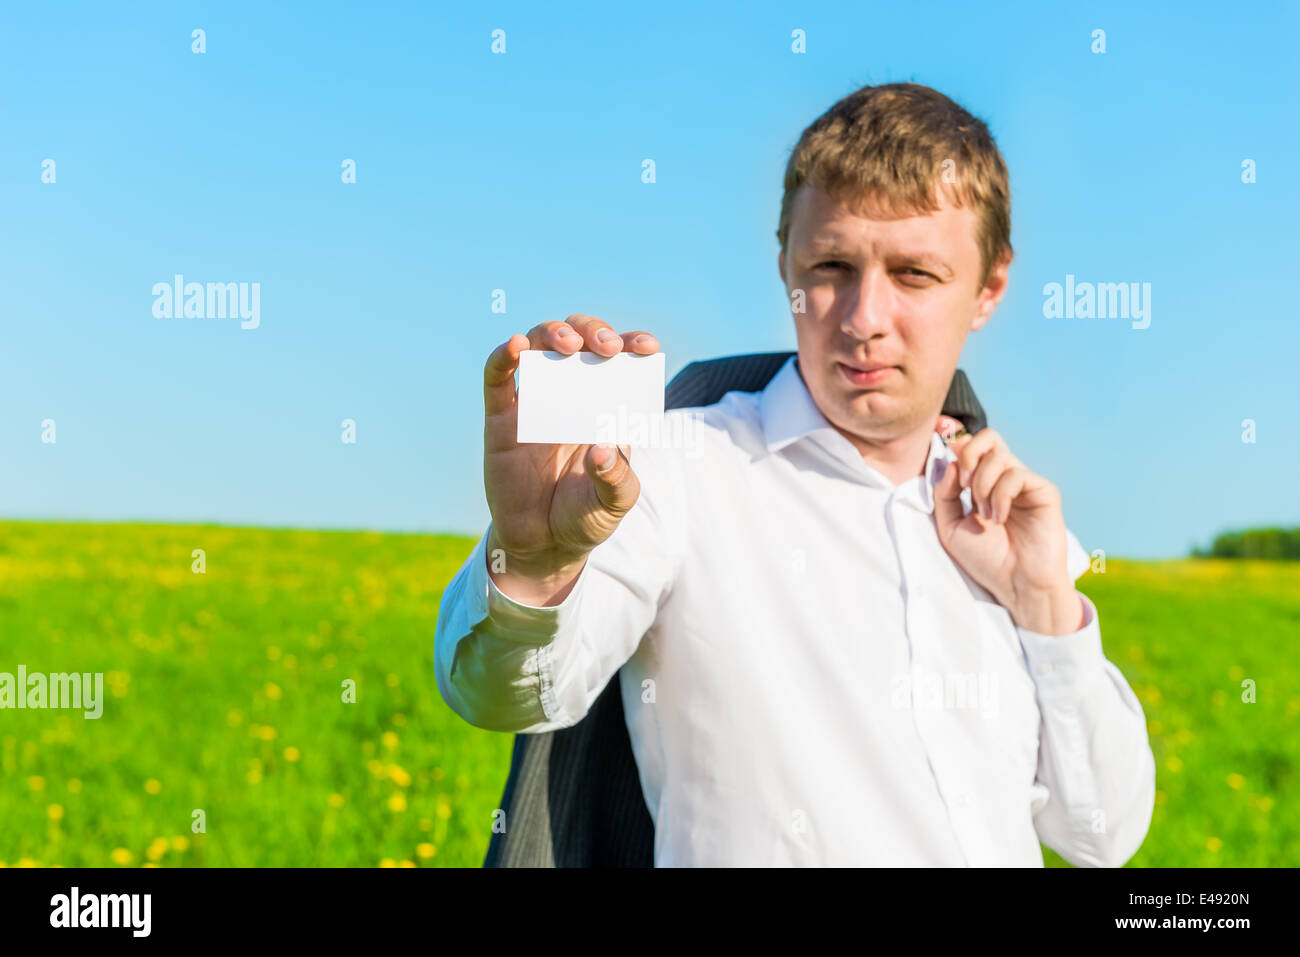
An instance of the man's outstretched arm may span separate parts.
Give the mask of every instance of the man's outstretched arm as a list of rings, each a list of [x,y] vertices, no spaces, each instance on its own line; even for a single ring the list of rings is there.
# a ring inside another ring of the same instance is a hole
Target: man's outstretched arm
[[[674,484],[661,491],[661,478],[672,484],[678,477],[653,470],[634,452],[643,480],[641,497],[609,540],[594,549],[569,587],[536,586],[555,593],[555,604],[531,604],[516,599],[515,595],[536,600],[534,592],[513,590],[515,583],[494,572],[491,526],[443,594],[435,636],[435,672],[440,693],[451,709],[474,726],[503,732],[540,733],[570,726],[582,719],[615,672],[632,656],[657,614],[660,601],[670,588],[677,559],[677,531],[664,517],[675,514],[665,504],[676,500]]]

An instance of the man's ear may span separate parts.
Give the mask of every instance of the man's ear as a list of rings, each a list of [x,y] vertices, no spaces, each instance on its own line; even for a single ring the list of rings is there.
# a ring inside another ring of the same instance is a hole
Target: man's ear
[[[987,282],[977,297],[977,308],[970,327],[972,331],[980,329],[988,322],[1007,291],[1010,264],[1013,256],[1007,255],[997,263],[991,271]]]

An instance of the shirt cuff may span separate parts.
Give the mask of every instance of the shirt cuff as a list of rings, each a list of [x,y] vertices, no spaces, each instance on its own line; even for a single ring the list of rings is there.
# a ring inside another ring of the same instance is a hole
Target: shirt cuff
[[[1084,625],[1076,632],[1058,636],[1047,635],[1016,627],[1030,673],[1041,697],[1045,700],[1060,700],[1081,696],[1103,672],[1105,660],[1102,648],[1096,607],[1088,597],[1076,591],[1082,604],[1084,615]]]
[[[486,552],[491,530],[491,523],[471,557],[467,586],[472,604],[471,626],[476,626],[486,618],[492,622],[494,634],[524,644],[544,644],[554,639],[578,616],[583,588],[591,563],[590,555],[568,595],[559,604],[545,607],[528,605],[517,601],[502,592],[487,570],[493,557]]]

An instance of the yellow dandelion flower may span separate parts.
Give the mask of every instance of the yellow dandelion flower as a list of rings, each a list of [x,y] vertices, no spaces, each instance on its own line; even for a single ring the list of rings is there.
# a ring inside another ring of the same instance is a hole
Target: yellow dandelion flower
[[[388,802],[388,807],[395,812],[401,812],[405,810],[407,806],[406,798],[400,791],[391,796]]]
[[[341,808],[344,804],[344,798],[341,794],[335,793],[331,793],[327,800],[328,805],[333,808]]]
[[[76,794],[80,793],[82,789],[82,784],[81,780],[73,778],[68,781],[66,786],[69,793]]]
[[[46,783],[44,778],[38,775],[33,775],[28,778],[27,781],[29,788],[35,791],[40,791],[44,789]]]
[[[156,795],[160,793],[162,789],[161,783],[157,780],[151,778],[146,781],[144,785],[146,792],[152,795]]]
[[[264,687],[264,691],[267,697],[273,700],[278,700],[282,697],[282,692],[279,686],[272,682],[268,682]]]
[[[163,837],[158,837],[152,841],[146,851],[146,856],[152,861],[156,861],[162,858],[170,848],[170,843],[168,839]]]
[[[436,847],[431,843],[424,842],[416,846],[416,855],[423,859],[429,859],[436,855]]]
[[[1,860],[0,861],[0,869],[4,869],[8,866],[5,861]]]
[[[132,859],[132,855],[130,851],[124,848],[116,848],[111,852],[110,857],[114,863],[123,866],[129,865]]]
[[[389,731],[382,734],[381,741],[384,747],[390,749],[398,747],[399,740],[398,735],[391,731]]]
[[[174,851],[179,852],[183,852],[187,850],[190,844],[189,839],[182,835],[176,835],[171,840],[171,846]]]
[[[258,735],[263,741],[272,741],[276,736],[276,730],[270,726],[263,726],[259,728]]]
[[[1170,755],[1166,760],[1166,768],[1173,773],[1177,773],[1181,771],[1183,767],[1183,761],[1178,757],[1174,755]]]
[[[449,819],[451,815],[451,808],[449,804],[441,803],[437,806],[436,813],[438,817],[444,820]]]
[[[47,809],[47,815],[51,820],[56,822],[62,819],[64,815],[64,810],[62,806],[58,804],[51,804]]]
[[[141,868],[158,868],[158,864],[151,862],[142,863]]]
[[[291,746],[284,749],[284,757],[287,761],[292,762],[298,761],[300,757],[300,753],[298,747]]]
[[[16,868],[36,868],[40,867],[40,862],[34,859],[28,858],[20,858],[16,863]]]
[[[415,868],[417,865],[412,861],[408,860],[404,860],[400,863],[399,867],[406,868]]]
[[[1226,782],[1230,788],[1237,790],[1241,789],[1245,782],[1245,778],[1240,773],[1232,773],[1227,776]]]
[[[1217,837],[1211,837],[1206,840],[1206,846],[1209,851],[1216,853],[1220,851],[1223,845],[1222,840]]]
[[[367,764],[368,769],[375,777],[384,777],[386,774],[386,770],[383,763],[375,759],[371,759]]]
[[[380,861],[379,867],[384,868],[389,868],[396,867],[396,863],[393,859],[385,858]]]
[[[411,775],[401,767],[394,764],[388,768],[389,775],[393,781],[401,787],[405,787],[409,786],[411,782]]]
[[[246,775],[246,779],[249,784],[257,784],[261,782],[263,778],[262,772],[255,768],[249,770]]]
[[[1272,798],[1268,796],[1261,796],[1256,805],[1259,810],[1263,812],[1268,812],[1274,804],[1274,802]]]

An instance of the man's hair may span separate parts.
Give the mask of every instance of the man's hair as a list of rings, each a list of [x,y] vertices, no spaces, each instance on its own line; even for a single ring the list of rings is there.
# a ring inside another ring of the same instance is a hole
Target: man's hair
[[[787,164],[777,238],[786,253],[794,195],[805,182],[817,186],[835,200],[855,207],[864,201],[876,202],[893,215],[914,215],[937,211],[936,187],[942,188],[951,204],[974,209],[977,219],[977,241],[981,250],[981,277],[978,288],[983,289],[996,263],[1013,253],[1010,238],[1010,198],[1007,167],[986,125],[948,97],[932,88],[910,82],[864,87],[838,101],[804,130]]]

